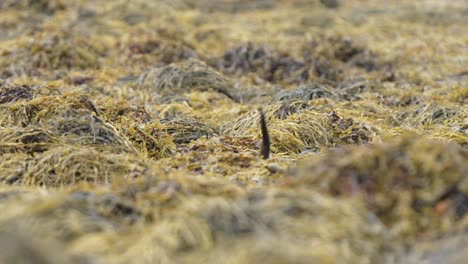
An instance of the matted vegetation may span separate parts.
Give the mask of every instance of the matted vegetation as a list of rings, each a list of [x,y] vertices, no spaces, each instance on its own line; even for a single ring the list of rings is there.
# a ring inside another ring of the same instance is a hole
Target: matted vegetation
[[[128,1],[88,1],[82,0],[0,1],[0,237],[0,263],[376,263],[459,263],[466,258],[468,218],[468,52],[468,24],[465,1],[304,0]],[[266,122],[266,131],[261,123],[261,112]]]

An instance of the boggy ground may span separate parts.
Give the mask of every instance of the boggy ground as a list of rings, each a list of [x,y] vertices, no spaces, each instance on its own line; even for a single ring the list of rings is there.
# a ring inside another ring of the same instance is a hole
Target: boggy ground
[[[462,263],[467,256],[468,218],[468,8],[464,0],[444,1],[367,1],[237,0],[199,1],[186,0],[168,1],[0,0],[0,263],[454,263]],[[267,120],[272,152],[268,161],[259,156],[262,141],[258,108],[262,108]]]

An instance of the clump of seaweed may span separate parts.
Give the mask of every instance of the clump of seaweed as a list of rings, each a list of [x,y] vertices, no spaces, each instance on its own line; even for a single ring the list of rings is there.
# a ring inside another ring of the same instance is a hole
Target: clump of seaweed
[[[63,245],[65,243],[94,243],[92,241],[86,241],[86,238],[108,231],[117,231],[125,229],[143,219],[143,215],[135,205],[130,201],[120,196],[100,191],[92,192],[84,190],[61,193],[53,192],[46,192],[39,194],[33,191],[38,189],[30,189],[21,195],[13,195],[4,199],[0,206],[4,212],[0,219],[1,226],[10,227],[13,232],[15,226],[36,238],[44,238],[51,239],[56,241]],[[78,255],[75,250],[72,255],[84,257],[89,253],[83,252]],[[13,211],[7,204],[16,204]],[[69,252],[67,247],[64,252]],[[89,263],[87,262],[77,262],[80,263]],[[104,246],[104,242],[100,245]]]
[[[390,237],[378,220],[368,216],[363,206],[349,201],[327,197],[304,190],[292,191],[273,189],[271,190],[254,190],[232,201],[211,197],[200,197],[196,199],[187,199],[177,207],[178,209],[167,214],[150,228],[142,238],[134,243],[123,257],[123,262],[129,259],[135,260],[137,256],[141,257],[140,261],[161,261],[168,259],[183,262],[187,260],[197,262],[202,261],[214,264],[220,255],[226,257],[237,263],[255,263],[259,261],[278,261],[303,263],[312,262],[380,262],[388,259],[392,246]],[[301,243],[318,245],[303,251],[297,245]],[[158,252],[144,249],[149,243],[158,245]],[[333,246],[336,240],[344,242],[342,247]],[[141,254],[142,248],[148,254]]]
[[[103,106],[103,116],[108,122],[113,123],[123,123],[132,121],[138,124],[145,124],[153,120],[153,116],[149,114],[145,107],[141,106],[133,105],[126,101],[120,101],[114,102],[104,102],[102,108]]]
[[[275,5],[275,0],[258,0],[254,2],[247,0],[219,0],[214,2],[207,0],[198,1],[188,0],[183,0],[187,8],[193,8],[201,10],[201,11],[210,13],[215,12],[221,12],[234,13],[247,12],[255,10],[272,9]]]
[[[372,131],[362,123],[357,123],[351,118],[342,118],[334,111],[329,114],[328,127],[332,131],[330,140],[332,144],[339,144],[339,145],[348,143],[349,144],[359,144],[368,143],[371,139],[371,135]]]
[[[235,75],[244,75],[248,73],[253,73],[270,82],[276,82],[283,81],[287,83],[304,81],[303,72],[304,64],[285,54],[281,54],[276,51],[255,43],[249,42],[227,50],[221,59],[218,59],[217,64],[218,69],[225,73]]]
[[[332,35],[328,36],[320,35],[316,35],[317,40],[316,40],[306,44],[303,48],[303,52],[305,56],[322,56],[328,59],[334,59],[345,63],[350,61],[358,55],[363,53],[366,50],[361,45],[357,45],[354,40],[349,37],[341,35]],[[324,38],[324,41],[318,40],[318,39]]]
[[[135,148],[141,153],[149,157],[158,159],[167,157],[174,151],[175,147],[172,136],[167,133],[163,132],[163,126],[152,116],[146,111],[144,107],[139,107],[123,102],[119,104],[112,104],[106,105],[105,113],[105,119],[116,125],[117,131],[128,139]]]
[[[448,106],[444,104],[429,103],[427,104],[421,104],[410,107],[406,110],[399,113],[398,117],[402,125],[417,129],[419,133],[432,136],[438,138],[443,138],[450,139],[466,147],[468,140],[467,134],[468,128],[467,124],[468,116],[468,111],[465,107]]]
[[[235,46],[225,51],[223,57],[218,59],[214,64],[224,73],[238,76],[252,73],[261,78],[269,82],[287,84],[303,84],[315,80],[327,81],[333,84],[339,83],[348,79],[350,74],[357,73],[363,73],[380,70],[384,73],[385,78],[390,78],[391,73],[389,63],[379,62],[377,56],[367,49],[355,44],[352,39],[339,35],[326,37],[318,35],[315,40],[302,46],[300,59],[294,56],[253,42],[249,42]],[[351,68],[363,69],[365,71],[351,71]]]
[[[251,182],[255,182],[259,184],[267,183],[269,181],[268,176],[271,175],[266,168],[263,168],[263,163],[259,158],[258,151],[260,147],[259,142],[247,137],[215,136],[208,139],[203,137],[185,144],[178,144],[176,153],[169,159],[161,159],[157,161],[158,166],[168,173],[174,174],[179,173],[182,175],[197,175],[216,178],[222,177],[226,177],[240,184],[245,184]]]
[[[197,60],[198,56],[194,50],[194,49],[183,43],[179,41],[175,41],[162,39],[150,39],[148,40],[131,42],[128,46],[128,60],[147,64],[152,65],[156,67],[161,67],[173,63],[181,62],[190,58],[196,58]]]
[[[341,3],[341,0],[320,0],[320,1],[325,7],[334,9],[340,7]]]
[[[204,137],[208,138],[211,137],[217,133],[215,129],[195,119],[183,118],[175,118],[173,119],[163,119],[159,122],[164,125],[162,131],[171,135],[172,135],[174,143],[178,144],[182,144]]]
[[[407,116],[403,118],[405,118],[413,124],[424,125],[429,125],[438,124],[446,122],[456,115],[459,111],[463,112],[465,110],[451,107],[445,107],[440,105],[434,104],[425,104],[418,107],[408,114],[404,112],[402,118],[405,114]]]
[[[40,74],[44,70],[52,70],[76,68],[79,69],[95,69],[100,67],[100,63],[99,58],[105,55],[105,47],[99,41],[92,39],[88,36],[72,31],[63,30],[55,32],[36,32],[32,33],[16,46],[3,53],[2,58],[3,62],[1,65],[14,75],[30,75],[32,76]]]
[[[236,94],[230,81],[230,80],[214,70],[204,63],[194,59],[189,59],[189,60],[179,63],[170,64],[164,67],[154,68],[143,74],[139,77],[136,89],[142,89],[150,91],[159,95],[161,98],[167,96],[193,91],[212,91],[221,93],[234,100],[236,100]]]
[[[34,86],[26,85],[15,85],[7,83],[1,80],[0,81],[0,104],[2,104],[14,102],[20,100],[27,100],[32,99],[34,94],[33,91],[35,87]]]
[[[382,86],[381,82],[377,80],[369,80],[361,77],[361,78],[352,79],[341,82],[338,86],[337,89],[349,95],[354,95],[364,93],[370,93],[379,91],[379,90]]]
[[[268,122],[272,148],[272,152],[298,153],[310,149],[317,150],[323,147],[329,147],[350,144],[366,143],[371,141],[375,133],[369,127],[350,118],[346,119],[342,119],[334,112],[329,114],[314,110],[313,106],[303,101],[296,101],[292,100],[272,104],[265,108],[265,116]],[[235,120],[223,124],[220,129],[225,133],[234,136],[253,136],[258,139],[260,131],[258,121],[260,116],[255,110],[247,113]]]
[[[9,252],[0,255],[0,262],[105,263],[241,263],[378,263],[411,262],[407,249],[423,254],[427,262],[463,262],[468,236],[468,200],[467,159],[468,135],[466,47],[460,44],[467,35],[463,1],[384,1],[288,0],[158,0],[95,0],[0,0],[0,79],[0,122],[0,248]],[[428,253],[415,245],[426,240],[434,247]],[[447,239],[456,232],[462,243],[453,244]],[[259,109],[263,109],[264,121],[260,119]],[[410,130],[414,135],[400,137]]]
[[[336,149],[322,156],[307,159],[300,168],[299,176],[293,184],[314,186],[327,193],[338,196],[362,195],[371,211],[375,213],[398,235],[407,236],[441,227],[444,218],[453,221],[464,216],[467,210],[459,210],[459,198],[467,195],[466,184],[466,176],[468,172],[468,152],[456,144],[430,140],[412,136],[404,136],[383,144],[367,145]]]
[[[61,0],[5,0],[0,3],[1,8],[23,9],[27,9],[32,8],[40,12],[44,12],[48,14],[54,14],[55,12],[64,10],[67,6],[67,1]]]
[[[56,264],[65,263],[78,264],[79,262],[63,253],[63,249],[57,241],[52,242],[38,239],[29,234],[27,234],[14,225],[10,224],[0,230],[0,245],[2,249],[2,253],[0,256],[0,262],[5,263],[23,263]]]
[[[95,103],[86,96],[74,93],[65,95],[60,96],[54,95],[42,96],[26,101],[21,101],[4,105],[0,107],[0,111],[3,115],[4,119],[0,120],[0,124],[12,126],[11,127],[17,131],[1,139],[3,142],[13,148],[26,148],[30,150],[34,149],[37,151],[52,146],[47,146],[46,142],[53,142],[65,144],[72,144],[109,146],[117,150],[130,152],[134,151],[128,140],[121,136],[115,127],[108,123],[98,116],[99,111]],[[5,128],[1,133],[8,133],[9,129]]]
[[[2,184],[15,185],[20,184],[20,178],[24,175],[24,171],[26,164],[31,157],[25,153],[8,153],[0,152],[1,161],[0,162],[0,166],[1,172],[0,177],[0,181]],[[5,148],[2,146],[2,150]]]
[[[114,179],[118,180],[137,175],[143,172],[147,166],[134,154],[118,154],[108,151],[103,151],[88,147],[58,146],[36,155],[25,163],[25,168],[23,173],[18,180],[24,185],[55,187],[78,184],[79,182],[108,183]]]
[[[122,123],[121,130],[122,132],[132,143],[141,153],[155,159],[164,158],[168,157],[174,152],[175,146],[172,136],[168,134],[163,131],[163,126],[157,122],[153,122],[141,125],[133,122],[127,123]]]
[[[382,78],[392,80],[394,76],[390,62],[383,61],[378,55],[361,44],[357,44],[355,40],[347,36],[339,34],[331,35],[323,35],[319,34],[314,36],[313,40],[303,45],[301,51],[305,62],[314,63],[318,75],[328,80],[339,83],[350,79],[353,74],[363,74],[375,71],[381,73]]]
[[[307,102],[311,100],[322,98],[328,98],[339,101],[340,100],[350,100],[356,97],[351,94],[343,93],[332,88],[322,85],[311,83],[304,85],[289,90],[285,90],[279,93],[275,96],[274,100],[280,101],[291,100],[302,100]]]
[[[42,152],[46,150],[52,146],[52,143],[58,143],[58,135],[44,128],[38,127],[29,127],[25,128],[21,127],[9,127],[7,128],[0,128],[0,153],[27,153],[32,154],[38,152]]]
[[[218,59],[217,66],[220,70],[228,74],[240,75],[244,75],[252,73],[269,82],[288,85],[293,84],[304,84],[313,80],[320,80],[324,79],[336,82],[342,79],[343,70],[339,64],[328,59],[324,59],[323,56],[313,56],[310,54],[305,54],[302,58],[298,59],[287,53],[281,52],[249,41],[248,43],[239,45],[227,50],[224,54],[222,58]]]

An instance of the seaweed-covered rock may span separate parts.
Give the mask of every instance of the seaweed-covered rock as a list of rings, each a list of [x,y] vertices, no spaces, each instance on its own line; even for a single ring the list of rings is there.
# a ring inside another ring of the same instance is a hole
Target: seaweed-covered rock
[[[334,66],[320,59],[311,58],[306,60],[302,60],[297,59],[292,56],[253,42],[249,42],[230,48],[224,53],[223,57],[218,60],[216,66],[223,72],[227,74],[242,75],[253,73],[265,80],[272,83],[297,84],[305,83],[310,80],[323,77],[329,79],[335,79]]]
[[[224,12],[231,13],[250,12],[254,10],[259,10],[270,9],[275,6],[275,0],[259,0],[255,1],[243,0],[217,0],[219,1],[201,0],[196,1],[192,0],[184,0],[186,7],[191,8],[195,8],[200,10],[204,12]]]
[[[37,151],[47,149],[54,146],[52,144],[46,145],[53,142],[65,144],[98,145],[105,147],[110,147],[117,151],[123,151],[130,152],[134,151],[127,139],[121,136],[115,127],[108,123],[98,116],[99,110],[95,103],[85,95],[72,93],[66,96],[40,96],[28,101],[20,101],[0,107],[0,113],[4,113],[4,119],[0,119],[0,124],[12,126],[12,128],[8,128],[2,129],[0,133],[6,135],[1,140],[3,144],[7,145],[11,148],[34,150]]]
[[[125,120],[131,120],[139,124],[145,124],[153,120],[153,117],[148,113],[144,107],[132,105],[125,101],[123,101],[116,103],[112,103],[105,106],[104,118],[109,121],[118,123]]]
[[[27,159],[23,164],[24,170],[19,172],[18,180],[24,185],[42,186],[53,187],[71,185],[81,182],[104,183],[108,183],[114,180],[118,181],[135,174],[142,173],[146,165],[141,162],[134,154],[117,154],[106,151],[102,151],[87,147],[78,147],[65,146],[61,147],[56,147],[37,155],[31,159]]]
[[[0,80],[0,112],[0,263],[169,263],[352,263],[463,262],[468,218],[468,179],[466,170],[468,139],[468,82],[466,40],[467,11],[463,1],[396,1],[370,0],[191,0],[49,0],[0,0]],[[262,135],[259,108],[263,110],[271,144]],[[455,246],[449,238],[455,233],[461,238]],[[271,155],[265,158],[265,145],[271,145]],[[425,241],[433,248],[418,251]]]
[[[232,48],[226,51],[222,59],[218,60],[217,65],[219,69],[226,73],[239,75],[251,72],[256,73],[262,78],[271,82],[279,81],[294,78],[294,75],[300,75],[300,71],[305,66],[300,62],[295,60],[291,57],[268,48],[251,42],[249,42]]]
[[[323,147],[328,147],[352,144],[369,143],[376,134],[371,128],[364,124],[359,122],[355,122],[352,118],[344,119],[340,117],[334,112],[328,114],[314,110],[313,106],[303,101],[296,101],[292,100],[272,104],[265,108],[265,114],[267,121],[273,152],[299,153],[299,152],[310,149],[317,150]],[[235,136],[251,136],[260,137],[260,133],[259,114],[255,111],[251,111],[236,119],[223,124],[220,129],[225,133]]]
[[[64,10],[67,6],[67,0],[4,0],[0,2],[0,8],[19,8],[26,9],[31,8],[38,12],[44,12],[48,14],[52,14],[58,11]]]
[[[2,249],[2,253],[0,256],[0,263],[9,263],[13,264],[17,263],[30,264],[57,264],[64,263],[79,264],[79,262],[74,260],[73,258],[63,253],[63,249],[57,241],[51,241],[43,239],[39,239],[29,234],[27,234],[22,230],[12,224],[0,229],[0,246]]]
[[[20,42],[14,47],[3,53],[1,65],[7,69],[11,74],[18,75],[37,75],[41,73],[41,70],[75,69],[95,69],[101,66],[99,58],[105,56],[105,46],[97,40],[91,39],[90,37],[76,32],[63,30],[55,32],[36,32]]]
[[[1,174],[0,175],[0,183],[8,185],[16,185],[21,183],[21,178],[23,177],[25,168],[25,163],[31,158],[29,154],[19,152],[7,153],[2,152],[0,155],[1,160],[0,163]],[[6,147],[2,145],[1,148],[3,149]]]
[[[275,100],[279,101],[292,100],[298,100],[309,101],[313,99],[322,98],[324,97],[329,98],[333,96],[333,93],[326,88],[318,86],[312,84],[310,85],[297,87],[297,88],[280,92],[279,94],[275,96]]]
[[[221,257],[229,259],[237,263],[256,263],[263,261],[276,263],[347,262],[351,263],[370,262],[386,262],[393,246],[389,235],[382,224],[375,218],[369,217],[362,205],[357,205],[345,200],[331,198],[304,190],[289,191],[274,189],[253,191],[239,199],[231,201],[215,198],[188,199],[178,207],[178,210],[166,215],[163,220],[153,225],[149,231],[131,246],[124,256],[122,262],[129,260],[135,261],[135,257],[144,261],[163,261],[169,259],[183,262],[188,261],[194,262],[217,263]],[[151,242],[157,244],[160,249],[156,252],[152,250],[144,250],[145,254],[141,254],[142,246]],[[341,247],[333,247],[336,240],[342,242]],[[312,244],[317,246],[311,248],[306,246]]]
[[[162,97],[193,91],[211,91],[221,93],[234,100],[236,100],[233,85],[231,81],[202,62],[194,59],[190,59],[180,63],[175,63],[159,68],[154,68],[143,74],[139,78],[138,83],[136,88],[151,91]]]
[[[461,113],[465,115],[465,118],[468,117],[468,113],[462,109],[441,106],[436,104],[424,104],[426,105],[419,106],[413,111],[408,114],[404,113],[403,116],[409,121],[416,124],[427,125],[438,124],[446,122],[451,118],[457,115],[457,113]]]
[[[355,79],[352,79],[342,82],[336,89],[352,95],[364,93],[369,92],[377,92],[382,85],[377,81],[373,80],[367,80],[364,78],[359,78]]]
[[[468,145],[468,128],[467,124],[468,116],[468,109],[465,107],[454,106],[442,104],[429,103],[425,104],[422,103],[409,106],[405,110],[398,113],[398,119],[401,124],[408,127],[420,130],[420,134],[429,135],[438,138],[444,138],[453,140],[463,146]]]
[[[392,80],[394,77],[392,70],[392,63],[385,61],[378,55],[363,44],[359,43],[352,38],[341,34],[329,35],[318,34],[309,42],[302,46],[301,51],[304,61],[310,64],[313,64],[317,75],[334,82],[342,82],[350,79],[350,76],[360,74],[366,74],[370,72],[376,72],[380,73],[382,79]]]
[[[37,152],[41,152],[45,151],[51,147],[52,143],[56,143],[60,140],[58,138],[59,136],[48,130],[40,127],[29,127],[25,128],[21,127],[10,127],[8,128],[0,128],[0,153],[27,153],[32,154]]]
[[[468,175],[468,152],[456,144],[405,136],[383,144],[366,145],[336,149],[320,157],[316,157],[305,160],[300,168],[299,178],[293,184],[314,186],[327,193],[338,196],[362,195],[371,210],[375,213],[398,234],[405,236],[440,227],[442,218],[454,220],[461,218],[456,212],[459,194],[467,195],[466,175]],[[452,210],[441,209],[444,203],[451,204]]]
[[[468,235],[466,230],[461,230],[459,231],[455,229],[453,232],[457,231],[457,233],[452,233],[441,237],[437,237],[421,239],[413,246],[409,252],[403,253],[399,260],[406,263],[412,263],[433,264],[442,262],[449,264],[454,264],[463,263],[468,256]]]
[[[3,82],[0,79],[0,104],[3,104],[13,102],[20,100],[25,100],[32,99],[33,95],[33,91],[35,87],[28,85],[14,85]]]
[[[171,154],[175,147],[174,143],[170,134],[161,131],[163,127],[154,119],[156,118],[148,113],[144,107],[140,107],[124,102],[117,104],[112,103],[105,106],[104,116],[103,118],[109,122],[113,123],[120,134],[126,137],[137,150],[152,158],[164,158]]]
[[[325,41],[315,42],[310,43],[303,48],[305,53],[313,51],[315,55],[321,55],[329,59],[335,59],[342,62],[347,62],[351,61],[354,57],[360,54],[366,50],[362,45],[357,44],[353,39],[347,36],[342,35],[335,35],[325,36],[319,35],[318,38],[324,38]]]
[[[274,99],[277,101],[294,100],[298,100],[309,101],[314,99],[323,98],[328,98],[338,100],[351,100],[354,96],[350,95],[322,85],[317,85],[312,83],[310,84],[306,84],[290,90],[285,90],[277,94]]]
[[[196,53],[193,49],[186,45],[180,42],[161,39],[151,39],[146,41],[132,42],[128,47],[129,53],[128,55],[130,60],[137,62],[144,62],[148,64],[151,64],[157,67],[164,66],[169,64],[179,62],[191,58],[196,58],[198,57]]]
[[[338,8],[341,4],[341,0],[320,0],[320,1],[325,7],[330,8]]]
[[[374,71],[382,71],[384,77],[388,79],[391,74],[391,64],[387,62],[382,62],[380,58],[371,51],[356,43],[352,39],[340,35],[328,36],[317,35],[312,42],[304,44],[300,52],[302,56],[298,58],[286,52],[282,52],[253,42],[244,43],[233,47],[226,50],[222,58],[219,58],[215,64],[218,69],[227,74],[236,75],[245,75],[252,73],[268,82],[288,84],[306,84],[311,81],[318,80],[329,82],[334,84],[348,79],[348,75],[354,73],[364,73]]]
[[[164,126],[161,130],[172,135],[174,143],[179,144],[183,144],[199,138],[204,137],[208,138],[212,136],[216,133],[215,129],[195,119],[181,118],[176,118],[172,119],[164,119],[160,121]]]
[[[152,158],[158,159],[167,157],[174,152],[175,146],[172,138],[169,134],[162,131],[162,125],[155,122],[151,122],[143,125],[132,123],[128,123],[122,126],[122,131],[129,139],[136,148],[142,153]]]
[[[136,223],[138,221],[142,219],[143,215],[135,205],[130,201],[118,195],[104,192],[100,193],[93,193],[85,190],[77,191],[72,191],[62,194],[53,192],[45,193],[39,195],[30,189],[29,191],[18,195],[13,195],[4,199],[0,205],[4,212],[0,219],[1,227],[10,227],[10,231],[14,231],[16,226],[22,233],[24,232],[33,236],[32,242],[41,241],[42,239],[46,241],[51,240],[59,243],[63,246],[64,242],[79,243],[81,239],[107,231],[117,232]],[[7,206],[8,202],[16,205],[14,210]],[[69,248],[64,248],[61,253],[71,253]],[[76,258],[80,255],[84,257],[87,252],[82,252],[77,255],[75,250]],[[19,217],[16,221],[12,221],[15,216]]]

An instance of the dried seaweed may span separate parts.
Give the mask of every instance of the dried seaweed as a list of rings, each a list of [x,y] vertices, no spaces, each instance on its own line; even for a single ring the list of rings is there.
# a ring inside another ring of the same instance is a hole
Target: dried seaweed
[[[191,58],[190,60],[177,64],[171,64],[167,66],[159,68],[155,68],[143,74],[139,78],[137,88],[151,91],[156,93],[161,97],[185,92],[196,91],[215,91],[223,94],[232,99],[235,99],[233,91],[233,87],[229,80],[202,62]]]
[[[25,185],[44,186],[61,186],[75,184],[82,182],[107,183],[116,178],[119,180],[129,176],[133,173],[137,173],[139,170],[143,171],[145,165],[140,162],[137,156],[129,154],[116,154],[110,155],[112,152],[99,151],[91,148],[67,147],[57,147],[40,154],[28,161],[24,173],[20,179],[21,183]]]
[[[88,68],[95,69],[100,67],[99,58],[105,54],[105,48],[103,44],[96,41],[90,42],[88,36],[71,31],[64,30],[50,34],[43,32],[36,32],[24,40],[22,45],[3,53],[1,66],[6,68],[9,72],[15,75],[38,75],[44,69],[48,70],[67,69],[75,68],[80,69],[86,69]]]
[[[351,119],[342,119],[333,112],[328,114],[313,110],[313,105],[300,101],[296,101],[292,100],[270,105],[265,109],[265,116],[268,121],[272,147],[272,152],[298,153],[310,149],[316,150],[325,147],[339,146],[340,145],[365,143],[370,142],[375,133],[369,127],[364,124],[355,122]],[[250,136],[259,137],[258,124],[258,113],[255,111],[247,113],[235,120],[226,123],[221,126],[221,131],[234,136]]]
[[[193,49],[182,43],[168,40],[158,39],[152,39],[144,41],[136,42],[131,43],[128,47],[129,53],[128,60],[137,62],[138,60],[139,63],[144,62],[159,67],[178,62],[191,58],[196,58],[198,57],[196,53]]]
[[[454,188],[463,189],[468,171],[468,153],[455,144],[426,140],[421,138],[406,136],[386,143],[373,145],[365,145],[352,148],[343,148],[334,150],[322,157],[305,161],[299,177],[294,184],[302,185],[307,184],[314,185],[328,193],[340,196],[362,194],[370,209],[374,212],[397,233],[404,236],[409,235],[429,229],[438,228],[442,217],[455,219],[460,217],[445,211],[439,212],[436,207],[438,203],[448,199],[455,209],[457,196],[447,195],[447,199],[443,195]]]
[[[173,138],[174,143],[179,144],[187,143],[191,141],[199,138],[204,137],[208,138],[213,136],[216,132],[216,130],[205,124],[195,119],[184,119],[176,118],[174,119],[164,119],[160,121],[164,126],[162,129],[163,132],[170,134]]]
[[[467,166],[468,129],[466,61],[467,18],[463,1],[384,1],[224,0],[208,1],[86,0],[0,0],[0,151],[0,247],[8,252],[0,255],[1,263],[220,263],[392,263],[457,261],[464,251],[468,221],[468,193]]]
[[[24,85],[9,85],[5,83],[1,82],[0,83],[0,104],[3,104],[13,102],[20,100],[27,100],[32,98],[33,96],[33,92],[31,91],[35,88],[30,86]]]

